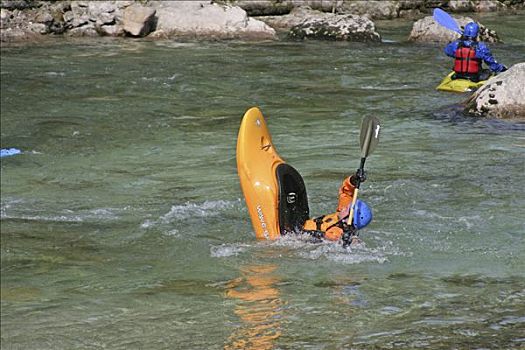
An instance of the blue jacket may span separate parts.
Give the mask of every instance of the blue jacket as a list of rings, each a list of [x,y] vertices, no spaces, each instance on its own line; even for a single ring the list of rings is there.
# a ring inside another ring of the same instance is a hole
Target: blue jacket
[[[459,42],[462,41],[464,47],[470,47],[474,44],[478,44],[475,51],[476,57],[484,61],[489,67],[491,71],[498,73],[507,70],[505,66],[497,62],[492,55],[489,48],[482,42],[477,42],[469,40],[460,40],[462,39],[451,42],[447,45],[444,50],[446,55],[455,58],[455,52],[458,48]]]

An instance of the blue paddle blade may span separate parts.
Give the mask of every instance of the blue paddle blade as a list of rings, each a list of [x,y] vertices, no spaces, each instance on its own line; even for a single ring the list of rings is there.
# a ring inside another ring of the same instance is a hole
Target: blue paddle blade
[[[22,153],[21,152],[21,150],[14,148],[11,148],[7,149],[1,149],[0,152],[0,158],[6,157],[9,156],[11,156]]]
[[[438,8],[435,8],[433,12],[433,17],[436,22],[442,26],[457,33],[462,34],[462,32],[455,20],[446,12]]]

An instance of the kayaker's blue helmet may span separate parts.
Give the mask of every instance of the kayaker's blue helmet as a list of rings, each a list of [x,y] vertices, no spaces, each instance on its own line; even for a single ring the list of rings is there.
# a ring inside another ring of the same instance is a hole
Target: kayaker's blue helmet
[[[371,221],[373,216],[370,208],[365,202],[360,200],[358,198],[355,204],[355,215],[354,213],[353,223],[356,228],[359,229],[366,227]]]
[[[474,39],[478,36],[479,30],[479,26],[477,23],[473,22],[470,22],[465,26],[463,34],[466,38]]]

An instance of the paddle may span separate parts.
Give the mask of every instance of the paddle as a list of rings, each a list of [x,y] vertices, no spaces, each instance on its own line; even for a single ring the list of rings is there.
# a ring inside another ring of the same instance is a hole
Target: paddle
[[[433,17],[436,22],[442,26],[448,29],[458,33],[462,36],[463,33],[454,19],[446,12],[438,8],[435,8],[433,12]]]
[[[374,150],[379,141],[380,123],[380,119],[370,116],[366,116],[361,123],[360,138],[361,158],[359,170],[357,170],[356,183],[347,223],[347,224],[352,226],[354,214],[354,210],[360,186],[360,175],[364,174],[364,167],[366,159]]]

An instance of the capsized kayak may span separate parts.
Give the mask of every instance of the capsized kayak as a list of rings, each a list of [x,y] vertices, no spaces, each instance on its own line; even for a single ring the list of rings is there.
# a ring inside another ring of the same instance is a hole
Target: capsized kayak
[[[477,89],[483,85],[487,80],[476,82],[466,79],[452,79],[453,71],[448,74],[436,88],[438,90],[443,91],[456,92],[461,93],[473,91]]]
[[[298,172],[281,158],[275,148],[265,120],[261,112],[257,107],[252,107],[245,113],[240,126],[237,143],[237,168],[241,186],[254,230],[257,239],[275,240],[287,232],[302,228],[305,222],[309,217],[309,210],[305,186],[302,178]]]

